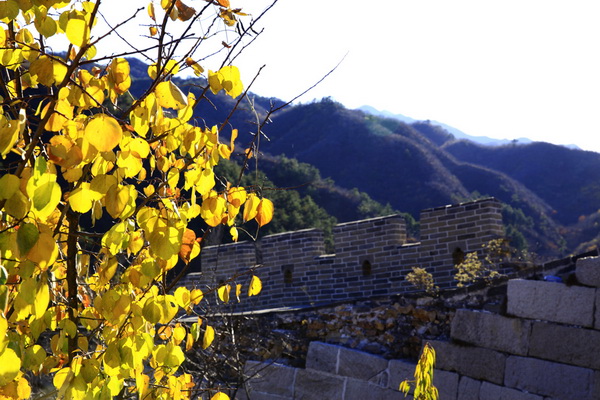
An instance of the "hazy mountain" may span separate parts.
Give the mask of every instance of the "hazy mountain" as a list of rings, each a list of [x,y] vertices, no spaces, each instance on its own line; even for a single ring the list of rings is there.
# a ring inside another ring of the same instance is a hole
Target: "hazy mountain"
[[[417,121],[407,117],[378,112],[374,109],[350,110],[328,98],[312,103],[289,106],[273,115],[263,130],[268,140],[262,140],[260,146],[266,174],[278,187],[298,185],[303,188],[300,195],[309,200],[298,201],[298,207],[285,213],[300,221],[303,206],[312,200],[339,221],[358,216],[376,215],[393,209],[409,213],[416,217],[421,209],[470,200],[484,196],[494,196],[504,203],[504,217],[508,233],[516,245],[550,257],[562,256],[581,244],[599,242],[600,224],[583,222],[600,220],[596,212],[600,209],[600,154],[543,143],[513,143],[491,146],[475,143],[476,138],[433,121]],[[262,117],[271,106],[283,104],[280,100],[252,95],[253,109],[244,100],[229,120],[229,124],[241,131],[239,149],[247,145],[245,132],[256,132],[255,119]],[[211,102],[201,102],[195,111],[195,121],[210,126],[222,122],[237,101],[222,94],[215,96],[208,90],[205,94]],[[199,99],[207,82],[202,79],[176,80],[183,91],[192,90]],[[139,95],[145,80],[143,76],[133,80],[132,94]],[[296,181],[298,176],[313,176],[308,183]],[[287,157],[283,162],[266,156],[270,155]],[[297,165],[290,158],[313,166]],[[144,65],[136,65],[134,69],[142,73]]]
[[[526,138],[521,138],[513,140],[505,139],[496,139],[484,136],[477,136],[469,135],[451,126],[441,122],[433,120],[428,120],[420,121],[400,114],[396,114],[389,111],[380,111],[370,106],[365,105],[358,108],[358,110],[374,115],[389,118],[393,118],[408,124],[411,124],[419,122],[423,122],[438,126],[442,128],[459,140],[463,139],[489,146],[499,146],[516,143],[523,144],[531,143],[532,141]]]

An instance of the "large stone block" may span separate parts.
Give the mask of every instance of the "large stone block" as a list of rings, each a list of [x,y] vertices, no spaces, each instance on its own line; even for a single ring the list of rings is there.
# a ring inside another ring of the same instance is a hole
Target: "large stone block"
[[[246,387],[249,393],[260,392],[266,394],[281,396],[292,398],[293,394],[293,388],[296,374],[298,370],[291,367],[275,364],[271,364],[249,361],[245,364],[244,373],[247,378]],[[253,395],[249,396],[254,399]]]
[[[338,368],[336,373],[340,375],[360,379],[367,381],[381,381],[381,374],[387,374],[388,360],[381,357],[364,352],[341,347],[339,351],[338,360]]]
[[[565,326],[549,323],[537,322],[533,324],[530,342],[529,355],[539,358],[555,361],[562,363],[596,369],[600,369],[600,332],[595,330]]]
[[[576,275],[577,279],[580,283],[584,285],[596,287],[600,287],[600,257],[585,257],[577,260],[576,265]]]
[[[464,342],[490,349],[497,350],[517,355],[526,355],[527,353],[531,322],[515,318],[511,318],[489,313],[461,309],[456,312],[451,325],[451,337],[457,341]]]
[[[458,393],[459,375],[456,373],[434,369],[434,379],[433,381],[434,385],[438,390],[440,399],[449,400],[455,400],[460,398],[457,397]]]
[[[343,400],[345,382],[346,378],[314,370],[306,369],[301,369],[297,371],[294,388],[293,399],[301,400],[316,400],[320,399]]]
[[[404,360],[390,360],[388,368],[389,374],[388,387],[393,389],[397,389],[402,381],[407,380],[413,380],[416,363]]]
[[[360,380],[349,378],[346,383],[346,386],[344,394],[344,400],[363,400],[367,399],[372,400],[387,400],[396,398],[400,398],[400,394],[398,390],[388,389],[381,386]]]
[[[514,388],[543,396],[547,396],[558,399],[567,399],[592,400],[593,370],[589,369],[532,358],[527,358],[515,356],[510,356],[507,360],[506,364],[505,379],[505,386]]]
[[[545,400],[542,396],[524,392],[519,390],[496,385],[487,382],[483,382],[480,389],[479,396],[479,400]]]
[[[567,286],[561,283],[516,279],[508,281],[507,300],[507,310],[509,314],[524,318],[537,319],[589,327],[593,326],[594,314],[595,289],[579,286]]]
[[[506,355],[493,350],[479,347],[465,346],[442,341],[432,341],[431,344],[436,352],[436,367],[443,370],[454,371],[472,378],[477,379],[484,380],[499,384],[503,384]]]
[[[463,400],[479,400],[479,396],[481,384],[481,381],[477,380],[464,376],[460,378],[458,390],[458,399]]]
[[[314,341],[310,342],[306,360],[306,368],[332,373],[337,373],[338,359],[340,348],[340,346],[319,342]]]

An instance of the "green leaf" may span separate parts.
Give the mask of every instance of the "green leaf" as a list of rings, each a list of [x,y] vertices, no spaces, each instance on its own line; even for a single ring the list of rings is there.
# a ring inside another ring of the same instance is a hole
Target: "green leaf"
[[[16,175],[10,174],[4,174],[0,179],[0,199],[7,199],[11,198],[18,189],[20,184],[20,180]]]
[[[39,231],[35,224],[29,223],[23,223],[19,228],[17,232],[17,243],[19,251],[21,257],[25,256],[37,242],[39,238]]]

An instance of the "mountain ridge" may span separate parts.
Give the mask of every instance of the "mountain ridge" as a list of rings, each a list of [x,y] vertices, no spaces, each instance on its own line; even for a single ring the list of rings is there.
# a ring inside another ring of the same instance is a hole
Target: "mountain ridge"
[[[348,109],[328,98],[319,101],[287,106],[273,115],[263,129],[264,136],[256,153],[275,156],[269,174],[275,174],[279,167],[276,158],[281,156],[314,166],[324,181],[333,182],[345,190],[356,190],[366,194],[369,200],[418,217],[420,210],[441,205],[472,200],[485,196],[494,196],[504,204],[503,212],[509,235],[520,248],[549,257],[563,256],[582,243],[593,243],[600,233],[599,223],[577,228],[582,219],[595,220],[595,213],[600,206],[600,171],[600,154],[537,142],[487,146],[458,138],[440,124],[432,121],[402,121],[397,118],[377,116],[369,112]],[[257,132],[256,120],[264,117],[270,108],[282,105],[283,101],[250,93],[252,107],[245,102],[230,116],[229,124],[243,132]],[[225,119],[237,101],[222,94],[216,95],[206,92],[209,102],[202,102],[195,110],[194,118],[208,127],[217,124]],[[201,78],[175,79],[182,90],[194,92],[198,97],[207,83]],[[302,195],[314,195],[317,203],[326,204],[329,213],[336,212],[335,199],[314,188]],[[144,76],[134,79],[131,91],[135,96],[140,94],[135,82],[144,83]],[[286,176],[279,176],[277,185],[285,185]],[[240,148],[245,148],[244,136],[240,135]],[[359,199],[348,203],[359,208]],[[135,71],[143,71],[143,65],[136,65]]]

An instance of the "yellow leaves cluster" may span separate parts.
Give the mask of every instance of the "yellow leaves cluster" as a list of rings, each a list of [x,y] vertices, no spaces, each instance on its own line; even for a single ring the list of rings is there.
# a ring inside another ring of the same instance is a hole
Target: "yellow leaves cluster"
[[[144,398],[186,398],[193,383],[190,375],[179,372],[186,351],[196,345],[206,349],[218,338],[218,332],[203,319],[186,326],[178,320],[183,315],[198,315],[197,307],[209,292],[182,287],[171,292],[166,289],[165,276],[179,262],[189,263],[199,256],[201,239],[188,225],[195,218],[202,218],[210,228],[224,223],[237,241],[237,224],[254,219],[262,227],[273,218],[273,203],[241,187],[216,187],[215,165],[233,155],[238,131],[233,129],[225,140],[217,127],[194,126],[195,96],[180,89],[172,78],[182,68],[191,68],[198,77],[205,71],[194,59],[168,60],[148,68],[148,75],[155,81],[143,98],[124,102],[132,83],[130,64],[124,58],[114,58],[105,68],[83,69],[80,60],[92,61],[96,50],[92,44],[93,14],[99,2],[51,0],[0,0],[0,65],[10,70],[1,101],[6,107],[0,111],[0,157],[19,157],[16,162],[10,159],[0,177],[0,375],[0,397],[23,399],[31,395],[27,374],[53,373],[58,398],[112,398],[126,390]],[[243,91],[239,70],[232,65],[208,74],[210,90],[238,98]],[[161,0],[160,5],[174,19],[186,21],[196,17],[196,10],[179,0]],[[63,34],[71,45],[67,56],[45,54],[44,38]],[[96,235],[81,231],[76,222],[84,213],[94,225],[98,220],[111,221],[111,227]],[[215,296],[224,301],[242,296],[241,283],[215,288]],[[228,0],[218,0],[220,14],[229,26],[241,12],[230,9]],[[255,296],[262,291],[262,281],[253,275],[247,285],[247,296]],[[23,101],[23,90],[33,88],[44,94],[39,102]],[[35,342],[47,330],[55,331],[46,350]],[[154,5],[147,9],[158,33]],[[228,399],[221,392],[212,399]],[[75,271],[75,292],[70,286]],[[113,109],[128,111],[122,116]]]
[[[243,91],[243,85],[241,81],[239,68],[233,66],[224,66],[219,71],[215,72],[209,70],[208,80],[211,91],[215,94],[223,90],[233,98],[238,97]]]

